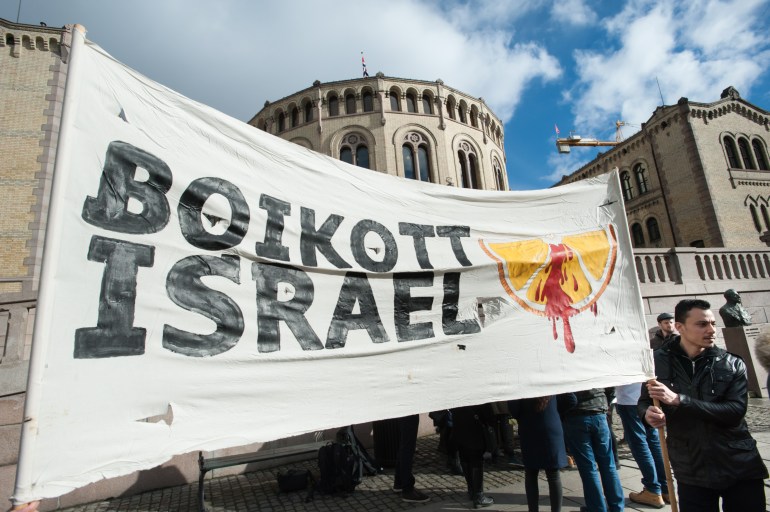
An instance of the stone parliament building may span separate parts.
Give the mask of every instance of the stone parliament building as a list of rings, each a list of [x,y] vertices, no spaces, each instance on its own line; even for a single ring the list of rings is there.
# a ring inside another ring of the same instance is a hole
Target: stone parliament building
[[[711,103],[698,103],[682,97],[675,105],[658,107],[639,132],[559,181],[556,185],[566,184],[608,172],[618,167],[633,247],[696,247],[763,248],[767,245],[761,240],[763,233],[770,230],[770,169],[768,155],[768,142],[770,138],[770,113],[744,100],[735,88],[729,87],[722,92],[720,99]]]
[[[310,87],[275,102],[266,102],[264,108],[249,121],[251,125],[297,144],[363,168],[411,179],[458,187],[491,190],[508,190],[503,141],[503,124],[483,101],[447,86],[440,79],[433,82],[387,77],[378,72],[376,76],[321,84],[318,80]]]
[[[756,324],[767,323],[770,312],[770,251],[764,241],[770,228],[770,177],[767,142],[770,138],[770,115],[729,88],[714,103],[696,103],[683,98],[675,105],[659,107],[637,133],[560,181],[558,185],[619,169],[648,326],[653,326],[658,312],[671,311],[676,301],[684,297],[707,298],[717,310],[723,303],[722,292],[729,287],[739,291]],[[274,135],[369,170],[447,186],[492,190],[508,190],[503,123],[484,102],[441,82],[377,76],[320,83],[266,104],[248,123]],[[13,491],[46,223],[66,77],[70,30],[0,21],[0,271],[0,494],[5,500]],[[195,453],[175,457],[159,468],[96,483],[42,504],[41,511],[197,480],[197,462]]]

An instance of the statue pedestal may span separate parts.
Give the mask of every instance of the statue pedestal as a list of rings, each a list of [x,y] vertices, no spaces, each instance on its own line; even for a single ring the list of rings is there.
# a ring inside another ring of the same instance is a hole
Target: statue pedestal
[[[749,395],[755,397],[768,397],[768,390],[765,386],[767,381],[767,373],[762,366],[756,359],[754,351],[755,340],[764,324],[738,327],[727,327],[722,329],[726,350],[741,357],[745,361],[747,369],[748,387]]]

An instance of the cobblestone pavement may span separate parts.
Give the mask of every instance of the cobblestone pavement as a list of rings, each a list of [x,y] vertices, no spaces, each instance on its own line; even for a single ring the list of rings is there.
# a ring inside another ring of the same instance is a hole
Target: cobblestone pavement
[[[391,491],[393,478],[391,469],[380,475],[366,477],[351,495],[345,497],[316,495],[314,500],[305,504],[305,491],[278,494],[275,477],[277,472],[288,468],[309,469],[317,476],[318,472],[316,460],[309,460],[284,466],[237,475],[206,480],[206,507],[209,512],[321,512],[347,510],[361,510],[381,512],[409,510],[424,507],[424,503],[406,503],[401,501],[399,495]],[[438,436],[432,435],[418,439],[414,468],[418,488],[429,494],[432,503],[443,502],[451,509],[465,510],[469,508],[464,477],[449,474],[445,468],[445,456],[437,450]],[[63,509],[66,512],[149,512],[197,511],[197,483],[186,485],[166,488],[121,498]],[[485,465],[485,489],[520,486],[523,494],[523,471],[513,469],[501,462]],[[770,432],[770,401],[766,399],[751,399],[747,419],[751,432]],[[622,466],[636,466],[626,445],[622,444],[619,449]],[[613,427],[618,439],[622,438],[621,421],[615,420]]]

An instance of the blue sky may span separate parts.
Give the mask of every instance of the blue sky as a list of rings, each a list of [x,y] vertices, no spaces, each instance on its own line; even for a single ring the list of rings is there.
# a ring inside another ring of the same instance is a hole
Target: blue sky
[[[46,22],[49,27],[78,22],[88,28],[87,36],[124,63],[163,84],[245,122],[269,100],[275,100],[311,85],[314,80],[330,81],[361,77],[360,52],[364,50],[370,75],[380,71],[389,76],[436,80],[483,99],[504,122],[509,186],[515,190],[545,188],[596,156],[597,149],[574,149],[570,155],[556,154],[554,124],[564,137],[572,130],[585,137],[614,140],[616,119],[631,123],[622,131],[626,137],[634,133],[661,103],[674,104],[682,96],[701,103],[715,101],[726,86],[735,86],[746,100],[770,111],[770,39],[767,35],[770,0],[621,0],[589,2],[585,0],[388,0],[360,0],[348,4],[323,0],[250,1],[146,0],[116,1],[90,0],[3,0],[0,5],[1,18],[32,24]]]

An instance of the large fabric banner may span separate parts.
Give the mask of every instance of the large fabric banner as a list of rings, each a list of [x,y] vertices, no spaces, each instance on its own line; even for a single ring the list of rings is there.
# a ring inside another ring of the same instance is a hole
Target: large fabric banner
[[[188,99],[132,71],[88,42],[73,51],[48,229],[16,502],[56,496],[88,483],[159,465],[175,454],[262,442],[317,430],[457,406],[643,381],[653,375],[642,305],[617,176],[612,174],[554,189],[518,193],[469,190],[412,181],[349,165],[277,138]]]

